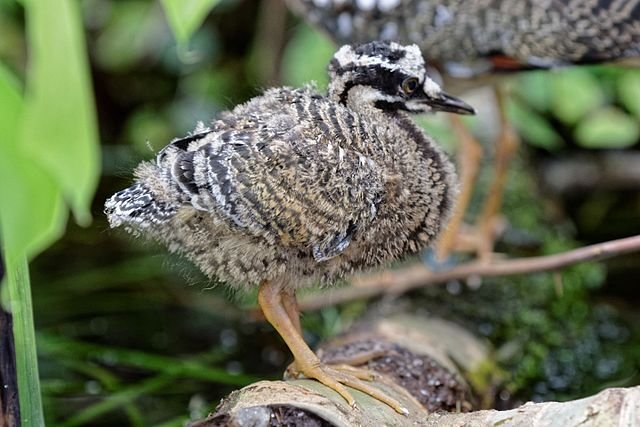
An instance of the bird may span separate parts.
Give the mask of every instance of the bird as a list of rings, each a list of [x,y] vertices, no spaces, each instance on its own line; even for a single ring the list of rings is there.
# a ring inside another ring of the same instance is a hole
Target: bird
[[[414,43],[419,46],[433,67],[437,68],[444,80],[443,87],[457,95],[456,87],[467,89],[476,85],[497,82],[496,92],[501,130],[496,146],[494,179],[479,220],[475,246],[480,260],[489,261],[493,248],[494,220],[499,212],[508,163],[518,145],[517,135],[509,124],[505,110],[505,91],[499,84],[499,76],[509,72],[634,59],[628,63],[635,66],[640,55],[640,0],[286,0],[292,9],[309,22],[323,30],[337,43],[353,43],[374,40],[390,40],[402,43]],[[482,151],[479,145],[457,117],[452,116],[453,126],[462,145],[459,151],[459,168],[461,188],[457,209],[437,248],[441,258],[445,258],[451,250],[472,192]]]
[[[267,321],[276,329],[294,355],[289,374],[315,379],[339,393],[353,407],[355,401],[345,385],[365,392],[404,414],[407,409],[368,383],[371,373],[361,368],[325,365],[303,340],[295,291],[305,287],[330,285],[354,271],[377,267],[423,249],[435,240],[450,215],[457,184],[454,167],[436,142],[415,124],[410,114],[438,111],[472,115],[476,110],[465,102],[444,92],[429,76],[418,46],[376,41],[358,45],[346,45],[337,50],[328,66],[329,83],[326,95],[318,92],[313,86],[268,88],[263,94],[218,115],[207,125],[198,122],[194,131],[160,149],[154,161],[143,161],[135,170],[134,184],[106,199],[104,211],[111,227],[122,227],[135,236],[154,240],[195,263],[206,275],[237,290],[258,289],[258,303]]]
[[[493,71],[528,68],[548,68],[573,64],[595,63],[640,55],[640,0],[287,0],[291,7],[310,22],[322,28],[334,39],[342,43],[365,42],[371,40],[394,40],[417,44],[433,64],[440,64],[451,77],[469,77]]]

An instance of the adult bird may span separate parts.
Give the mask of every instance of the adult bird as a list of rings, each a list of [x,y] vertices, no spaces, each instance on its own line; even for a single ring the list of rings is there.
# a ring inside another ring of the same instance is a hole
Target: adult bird
[[[191,135],[173,141],[159,152],[155,162],[144,162],[137,167],[135,184],[106,200],[105,211],[112,227],[124,226],[128,231],[154,239],[193,261],[206,274],[238,289],[258,288],[258,302],[265,316],[283,338],[295,358],[289,372],[316,379],[339,393],[352,406],[355,401],[345,386],[360,390],[392,406],[398,413],[407,411],[395,400],[363,381],[372,374],[352,367],[324,365],[303,341],[294,291],[305,286],[328,284],[354,271],[377,266],[418,251],[434,241],[449,216],[457,186],[452,165],[434,141],[415,125],[409,114],[436,111],[471,114],[474,110],[462,101],[447,94],[428,76],[419,48],[390,42],[374,42],[358,46],[345,45],[337,51],[329,65],[330,82],[326,96],[311,88],[273,88],[213,120],[208,126],[199,125]]]
[[[443,73],[446,88],[455,87],[461,80],[503,72],[620,60],[640,56],[640,0],[286,0],[306,20],[326,31],[338,43],[364,42],[371,40],[389,40],[417,44],[431,63]],[[517,147],[517,137],[507,122],[502,91],[498,89],[497,96],[500,113],[501,131],[496,148],[494,179],[478,223],[475,248],[481,258],[487,260],[493,248],[494,219],[499,212],[508,162]],[[460,156],[461,193],[456,211],[439,245],[440,256],[445,256],[451,249],[471,196],[482,149],[454,116],[454,127],[462,144],[459,150]]]

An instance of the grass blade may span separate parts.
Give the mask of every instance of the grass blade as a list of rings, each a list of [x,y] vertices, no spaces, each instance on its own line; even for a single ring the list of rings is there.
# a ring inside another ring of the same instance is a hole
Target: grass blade
[[[76,341],[45,333],[39,333],[40,350],[45,354],[51,354],[69,358],[71,353],[84,357],[114,363],[119,365],[130,366],[164,374],[235,386],[243,386],[257,380],[255,376],[244,374],[232,374],[223,369],[211,366],[218,359],[224,357],[224,353],[216,354],[205,354],[209,358],[205,361],[194,359],[182,359],[152,354],[139,351],[117,348]]]
[[[123,389],[120,391],[112,394],[107,398],[100,402],[90,406],[76,414],[61,425],[61,427],[71,427],[83,424],[93,420],[106,413],[129,404],[144,395],[168,386],[176,380],[174,375],[160,375],[143,381],[136,385]]]

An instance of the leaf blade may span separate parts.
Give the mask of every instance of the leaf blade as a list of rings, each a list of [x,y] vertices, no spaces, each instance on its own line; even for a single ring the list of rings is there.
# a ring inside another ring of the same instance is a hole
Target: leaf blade
[[[31,62],[28,73],[21,150],[26,157],[32,158],[46,171],[59,187],[62,195],[69,203],[79,224],[88,224],[91,220],[89,206],[98,182],[100,162],[97,127],[81,18],[77,3],[69,0],[26,1],[27,32],[31,55]]]
[[[575,137],[578,144],[586,148],[601,149],[626,148],[635,144],[640,136],[640,128],[636,119],[626,114],[621,110],[616,107],[608,107],[595,111],[579,122],[575,130]]]
[[[0,233],[7,251],[14,254],[25,254],[28,258],[38,253],[63,233],[66,216],[60,190],[52,181],[51,176],[46,173],[30,158],[20,151],[20,126],[25,106],[16,80],[0,63],[0,97],[3,101],[0,105],[0,180],[3,184],[0,188]]]
[[[217,4],[220,0],[162,0],[162,4],[170,26],[178,43],[181,48],[185,48],[193,34],[201,25],[208,14]]]

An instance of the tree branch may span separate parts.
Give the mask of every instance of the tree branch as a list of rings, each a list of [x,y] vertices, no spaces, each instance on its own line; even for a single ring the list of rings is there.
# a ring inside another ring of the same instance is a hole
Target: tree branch
[[[529,402],[518,408],[506,411],[486,410],[463,414],[445,413],[431,414],[422,425],[428,427],[487,426],[499,426],[508,427],[525,426],[540,427],[544,426],[581,427],[636,425],[640,415],[640,386],[628,388],[608,388],[595,395],[582,399],[565,402],[549,402],[535,403]]]
[[[492,277],[523,274],[556,270],[582,262],[602,260],[640,250],[640,235],[630,237],[587,246],[557,254],[551,255],[485,263],[474,261],[462,264],[446,271],[434,272],[421,264],[415,265],[401,269],[386,271],[364,276],[357,276],[351,280],[351,285],[344,288],[331,290],[321,294],[315,293],[306,295],[300,299],[300,308],[306,311],[315,310],[328,306],[344,303],[355,300],[372,298],[384,294],[402,294],[414,289],[458,279],[466,279],[472,277]]]

